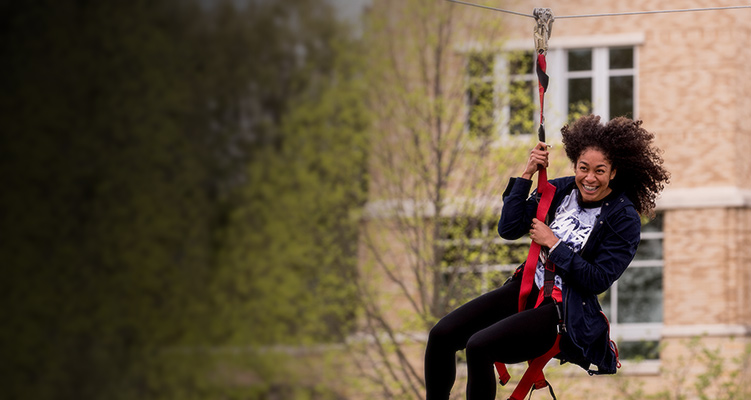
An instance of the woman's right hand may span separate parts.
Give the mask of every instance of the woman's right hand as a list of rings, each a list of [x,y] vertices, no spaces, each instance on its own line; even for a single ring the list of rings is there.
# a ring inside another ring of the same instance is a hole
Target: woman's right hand
[[[547,150],[547,146],[544,142],[539,142],[532,150],[525,169],[521,176],[522,178],[530,180],[532,177],[538,170],[540,166],[547,168],[549,164],[548,158],[549,154]]]

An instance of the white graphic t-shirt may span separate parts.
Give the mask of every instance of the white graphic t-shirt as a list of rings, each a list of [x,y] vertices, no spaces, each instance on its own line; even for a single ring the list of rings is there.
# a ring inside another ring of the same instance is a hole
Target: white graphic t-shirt
[[[550,227],[556,236],[563,242],[558,245],[567,245],[577,253],[582,249],[593,228],[602,207],[584,208],[579,205],[578,198],[578,190],[574,189],[569,195],[565,197],[555,212],[555,218]],[[547,251],[541,251],[537,266],[535,276],[535,282],[538,288],[542,288],[544,280],[544,265],[547,258]],[[562,280],[556,273],[555,278],[555,284],[559,289],[562,288]]]

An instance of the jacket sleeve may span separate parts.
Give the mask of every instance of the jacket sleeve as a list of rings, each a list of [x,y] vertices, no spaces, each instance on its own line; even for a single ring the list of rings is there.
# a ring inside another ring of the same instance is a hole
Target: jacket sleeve
[[[587,261],[582,255],[576,253],[566,245],[559,245],[550,253],[549,258],[556,266],[556,271],[567,285],[571,286],[582,293],[598,295],[608,289],[622,274],[634,258],[640,239],[641,222],[639,216],[632,207],[626,207],[615,215],[610,216],[607,220],[601,220],[595,223],[604,225],[596,228],[584,249],[593,254],[592,262]],[[593,249],[587,249],[587,245],[594,245]]]
[[[535,191],[528,197],[532,184],[531,180],[520,178],[511,178],[503,195],[503,205],[500,218],[498,225],[498,232],[501,237],[508,240],[515,240],[520,238],[529,232],[531,226],[532,220],[536,214],[537,204],[537,195]]]

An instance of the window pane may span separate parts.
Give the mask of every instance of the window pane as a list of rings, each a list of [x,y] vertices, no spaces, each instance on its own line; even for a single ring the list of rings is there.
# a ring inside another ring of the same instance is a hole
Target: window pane
[[[623,359],[650,360],[654,360],[659,359],[659,341],[628,341],[620,342],[617,343],[619,352],[619,358]]]
[[[635,256],[635,260],[663,260],[663,239],[645,239],[640,242]],[[655,217],[650,220],[644,219],[643,218],[641,230],[643,234],[646,233],[662,232],[663,228],[663,213],[656,213]]]
[[[633,82],[633,76],[617,76],[615,77],[610,77],[610,92],[609,96],[610,100],[610,118],[622,116],[633,118],[634,97]]]
[[[661,212],[655,214],[654,218],[650,219],[643,219],[642,224],[642,232],[662,232],[663,226],[664,214]]]
[[[478,82],[469,86],[468,93],[468,101],[469,111],[468,122],[470,134],[477,136],[489,136],[493,133],[494,119],[493,86],[492,82]]]
[[[648,240],[642,240],[639,244],[636,254],[634,258],[635,261],[648,260],[662,260],[663,256],[663,239],[650,239]]]
[[[509,64],[510,68],[509,71],[511,75],[520,75],[531,74],[533,73],[534,61],[533,52],[529,51],[517,51],[509,53]]]
[[[613,48],[609,49],[609,61],[610,69],[620,69],[633,68],[633,48],[629,47],[630,48]]]
[[[569,121],[576,119],[580,116],[590,114],[592,111],[592,78],[577,78],[568,80],[568,89]]]
[[[582,49],[580,50],[572,50],[568,52],[568,71],[588,71],[592,69],[592,49]]]
[[[509,271],[496,267],[500,264],[517,263],[525,258],[528,245],[522,242],[500,243],[492,233],[497,225],[496,216],[456,216],[454,217],[437,219],[438,229],[437,256],[440,260],[442,269],[441,292],[445,301],[440,307],[446,313],[477,296],[502,285],[510,275]]]
[[[618,323],[633,323],[662,322],[662,268],[658,267],[648,267],[636,268],[632,267],[627,269],[618,281]]]
[[[467,124],[471,135],[478,136],[488,136],[492,134],[494,130],[494,108],[493,75],[495,55],[491,53],[472,53],[467,60],[467,72],[469,80],[467,91],[468,120]]]
[[[510,134],[515,135],[533,133],[535,122],[534,117],[534,113],[536,109],[534,102],[534,84],[532,81],[520,80],[510,82],[509,105],[510,113],[509,130]]]
[[[611,289],[609,289],[598,297],[598,299],[601,305],[603,313],[605,314],[609,321],[614,321],[612,317],[612,300],[611,291],[613,290],[611,286]]]
[[[467,70],[468,74],[470,78],[492,76],[493,70],[494,58],[493,54],[489,53],[474,53],[469,56]]]

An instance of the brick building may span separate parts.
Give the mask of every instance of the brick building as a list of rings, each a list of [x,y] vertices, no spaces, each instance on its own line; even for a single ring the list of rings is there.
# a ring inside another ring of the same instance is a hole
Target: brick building
[[[720,357],[725,371],[717,373],[718,380],[747,389],[744,382],[751,380],[746,349],[751,340],[751,230],[751,184],[744,179],[751,175],[751,127],[746,123],[751,115],[751,51],[746,44],[751,32],[751,8],[647,15],[629,15],[555,20],[549,46],[548,67],[551,83],[546,100],[546,124],[552,142],[560,141],[559,130],[571,112],[592,112],[606,119],[624,114],[644,121],[644,128],[656,134],[656,145],[664,150],[665,163],[673,178],[659,200],[657,217],[645,226],[637,259],[601,302],[611,321],[613,335],[622,351],[624,364],[617,377],[590,377],[560,369],[566,398],[590,398],[593,391],[615,398],[682,391],[687,398],[698,398],[700,390],[723,399],[716,387],[694,388],[699,376],[708,374],[700,349]],[[479,70],[489,89],[482,95],[493,101],[494,91],[537,84],[530,65],[517,66],[507,54],[532,54],[532,19],[498,13],[506,40],[501,46],[474,41],[458,52],[464,57],[484,59],[493,67]],[[731,0],[660,1],[614,1],[552,0],[544,4],[527,1],[484,2],[495,7],[529,13],[538,6],[550,7],[556,16],[562,16],[740,5]],[[497,104],[493,112],[496,120],[505,121],[491,133],[502,141],[531,136],[528,127],[512,124],[510,114],[526,113],[534,121],[537,111],[524,109],[512,101]],[[473,99],[467,99],[467,115],[472,116]],[[727,372],[738,370],[737,377]]]

